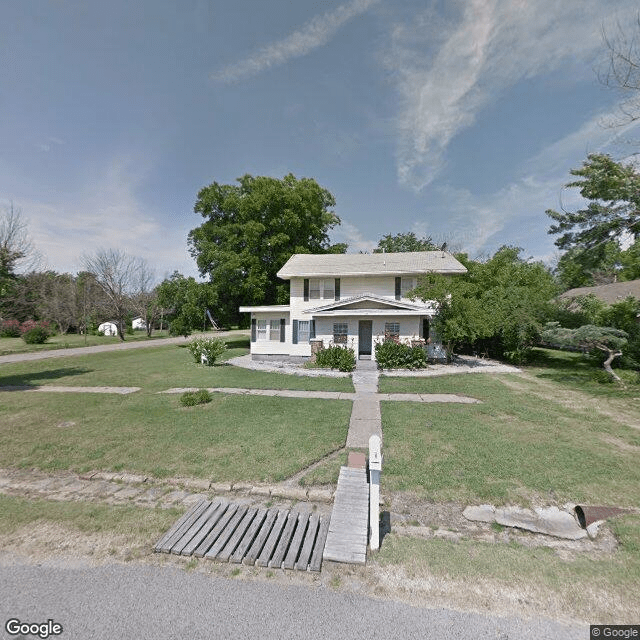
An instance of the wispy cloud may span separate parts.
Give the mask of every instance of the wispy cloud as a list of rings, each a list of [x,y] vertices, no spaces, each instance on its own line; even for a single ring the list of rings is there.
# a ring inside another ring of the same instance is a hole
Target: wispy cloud
[[[601,27],[604,20],[616,11],[621,17],[638,9],[628,0],[611,0],[606,7],[598,0],[567,0],[559,5],[553,0],[472,0],[460,4],[463,8],[458,20],[448,25],[433,21],[432,11],[417,15],[412,24],[396,24],[385,62],[396,78],[401,107],[396,120],[398,134],[397,157],[397,174],[400,182],[418,191],[430,183],[444,165],[446,148],[454,137],[472,124],[481,108],[498,98],[507,87],[521,80],[554,70],[569,60],[589,61],[602,46]]]
[[[313,18],[299,29],[288,36],[257,51],[244,60],[227,66],[212,75],[212,79],[227,83],[231,83],[257,74],[266,69],[283,64],[292,59],[304,56],[313,50],[326,44],[345,23],[370,9],[373,5],[377,4],[382,0],[352,0],[333,11]]]
[[[75,192],[67,192],[60,196],[54,195],[46,200],[30,199],[16,195],[15,202],[24,212],[35,247],[39,250],[49,268],[62,272],[76,272],[82,268],[81,254],[90,254],[101,248],[122,250],[131,255],[146,259],[159,277],[176,269],[188,275],[196,275],[195,265],[188,255],[186,244],[187,229],[174,229],[161,222],[161,212],[151,210],[142,200],[140,192],[147,176],[144,163],[129,157],[116,157],[89,174]]]
[[[571,210],[583,206],[584,202],[577,189],[566,189],[564,185],[571,180],[570,169],[578,167],[590,152],[612,152],[617,149],[619,134],[636,134],[640,124],[630,125],[623,131],[603,128],[599,124],[617,108],[613,107],[611,112],[598,114],[566,136],[543,149],[523,166],[518,179],[493,193],[480,196],[465,189],[455,189],[449,186],[438,186],[434,190],[447,209],[446,223],[442,224],[441,210],[430,218],[429,213],[425,214],[426,220],[416,221],[412,230],[419,234],[431,233],[438,242],[442,237],[454,248],[468,252],[472,256],[492,253],[505,243],[521,246],[538,259],[548,260],[556,254],[553,236],[545,236],[551,220],[544,214],[546,210],[564,208]]]

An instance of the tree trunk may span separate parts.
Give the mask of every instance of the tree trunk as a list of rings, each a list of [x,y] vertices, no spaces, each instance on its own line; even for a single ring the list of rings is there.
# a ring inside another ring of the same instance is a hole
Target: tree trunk
[[[613,370],[611,366],[612,363],[615,358],[622,355],[622,352],[620,351],[607,350],[608,356],[604,362],[603,365],[604,368],[611,377],[619,383],[623,384],[621,379]]]

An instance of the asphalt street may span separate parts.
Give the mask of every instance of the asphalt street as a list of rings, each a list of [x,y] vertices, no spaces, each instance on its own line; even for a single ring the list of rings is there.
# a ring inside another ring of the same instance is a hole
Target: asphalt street
[[[73,566],[51,563],[36,565],[5,559],[0,569],[0,600],[2,612],[2,638],[38,638],[46,635],[10,635],[5,626],[10,619],[30,624],[51,622],[62,626],[62,634],[48,636],[65,640],[156,640],[173,639],[188,640],[229,638],[254,639],[338,639],[515,640],[583,640],[589,637],[588,626],[564,626],[554,621],[495,617],[440,609],[419,608],[388,600],[380,600],[326,587],[288,586],[268,582],[221,578],[164,567],[115,564],[95,567],[79,564]]]

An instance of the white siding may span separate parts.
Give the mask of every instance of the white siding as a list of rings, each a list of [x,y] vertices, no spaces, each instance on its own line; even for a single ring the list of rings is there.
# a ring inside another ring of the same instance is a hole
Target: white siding
[[[265,320],[267,324],[266,339],[261,339],[251,342],[251,353],[263,355],[287,355],[290,353],[291,333],[291,324],[287,314],[268,313],[261,313],[257,312],[252,314],[252,319],[261,320]],[[285,342],[270,340],[269,324],[271,320],[276,320],[279,322],[281,318],[285,318]]]

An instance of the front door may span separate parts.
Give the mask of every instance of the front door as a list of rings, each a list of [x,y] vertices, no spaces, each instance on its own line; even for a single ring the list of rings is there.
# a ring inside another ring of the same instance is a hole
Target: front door
[[[359,320],[359,343],[358,354],[360,358],[368,356],[370,358],[372,354],[372,321],[368,320]]]

